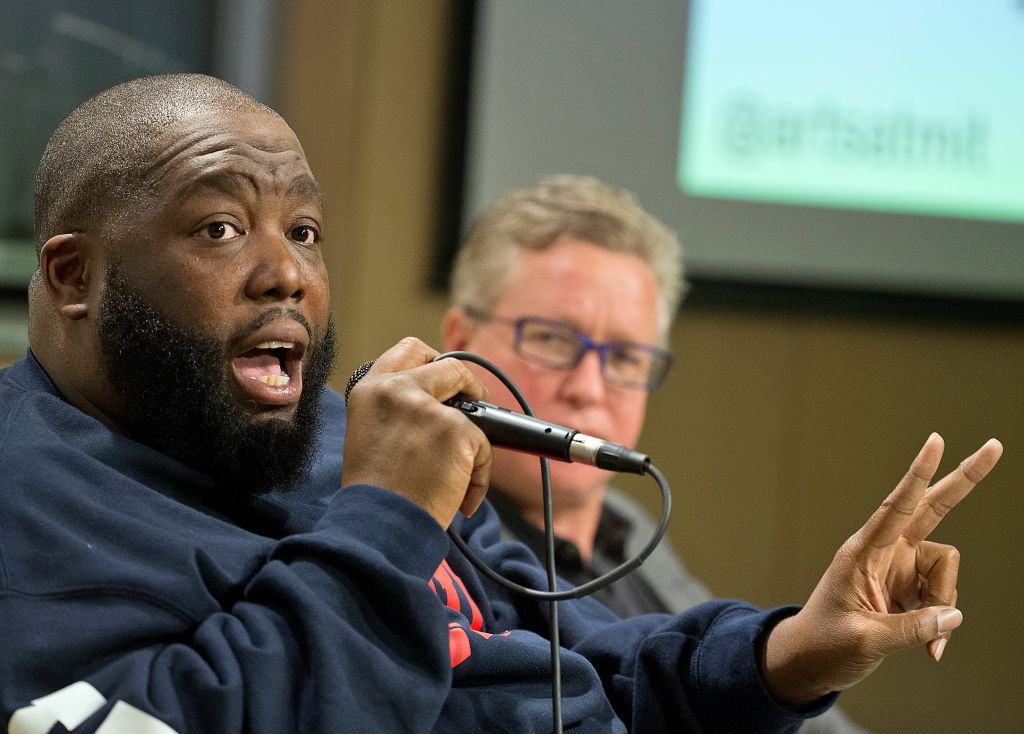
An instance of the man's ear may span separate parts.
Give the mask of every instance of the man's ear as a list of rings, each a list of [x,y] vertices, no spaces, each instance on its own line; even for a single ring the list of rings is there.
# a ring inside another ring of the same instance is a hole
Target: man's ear
[[[441,328],[442,346],[444,352],[455,351],[463,351],[468,343],[472,332],[469,318],[462,308],[452,307],[444,315]]]
[[[53,236],[42,246],[39,255],[39,270],[41,282],[53,305],[61,314],[72,320],[84,318],[88,312],[88,296],[90,285],[90,269],[88,265],[88,250],[84,235],[80,233],[66,233]]]

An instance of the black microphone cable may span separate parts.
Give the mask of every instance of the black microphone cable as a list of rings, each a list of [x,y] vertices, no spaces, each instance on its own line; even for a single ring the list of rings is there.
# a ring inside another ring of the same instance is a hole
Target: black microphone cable
[[[548,581],[547,592],[521,585],[503,576],[489,567],[475,555],[458,533],[449,528],[448,533],[452,541],[473,565],[488,578],[502,586],[528,597],[549,602],[551,623],[550,640],[551,650],[553,730],[558,734],[562,732],[560,650],[557,603],[562,600],[582,598],[603,588],[639,567],[659,544],[667,530],[671,512],[671,490],[665,477],[649,460],[644,462],[641,472],[653,476],[662,494],[662,510],[658,524],[651,538],[638,555],[599,577],[568,590],[558,591],[555,562],[552,497],[548,459],[542,456],[540,460],[544,521],[545,547],[545,565]],[[454,351],[439,355],[433,361],[448,358],[455,358],[475,363],[494,374],[511,393],[527,416],[534,417],[534,412],[519,388],[493,363],[476,354],[462,351]]]
[[[549,639],[551,650],[553,731],[557,734],[562,733],[560,644],[557,601],[583,598],[614,582],[639,567],[660,543],[667,529],[671,512],[671,490],[665,477],[649,460],[628,462],[619,470],[649,475],[657,482],[662,495],[662,509],[658,524],[651,538],[638,555],[597,578],[570,589],[558,591],[555,563],[552,496],[548,458],[540,456],[545,542],[545,565],[548,587],[546,591],[523,586],[491,569],[470,549],[465,541],[450,526],[447,532],[453,543],[478,571],[497,584],[527,597],[549,602],[551,626]],[[519,388],[493,363],[476,354],[462,351],[442,353],[432,361],[454,358],[475,363],[494,374],[511,393],[527,416],[535,417],[533,410]],[[350,378],[345,393],[346,402],[352,388],[368,371],[373,361],[362,365]]]

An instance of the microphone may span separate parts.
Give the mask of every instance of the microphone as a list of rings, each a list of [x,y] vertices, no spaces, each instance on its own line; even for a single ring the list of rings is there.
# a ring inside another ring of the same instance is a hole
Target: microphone
[[[480,428],[493,446],[529,453],[565,462],[581,463],[612,471],[645,474],[650,466],[649,456],[617,443],[584,434],[574,429],[503,408],[488,402],[473,399],[460,394],[442,402],[447,405],[462,412],[467,418]],[[371,359],[359,367],[349,379],[345,392],[346,404],[352,388],[366,375],[373,363]]]

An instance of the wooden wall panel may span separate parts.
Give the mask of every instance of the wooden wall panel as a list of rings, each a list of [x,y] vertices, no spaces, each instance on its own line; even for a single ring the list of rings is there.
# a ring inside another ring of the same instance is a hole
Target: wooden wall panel
[[[966,619],[938,666],[919,650],[892,658],[870,679],[841,698],[847,711],[877,731],[1015,731],[1024,719],[1016,664],[1024,655],[1024,641],[1013,631],[1021,607],[1019,531],[1024,514],[1024,327],[1003,327],[685,308],[672,333],[677,365],[667,386],[655,396],[641,444],[673,482],[676,508],[670,535],[691,568],[719,593],[771,604],[804,600],[836,549],[895,484],[930,431],[939,430],[947,440],[946,471],[992,434],[1004,440],[1007,455],[989,480],[950,517],[938,535],[963,549],[961,603]],[[324,189],[328,216],[327,256],[342,351],[334,384],[342,386],[353,368],[409,333],[436,344],[445,298],[428,287],[439,179],[450,1],[296,0],[284,18],[285,59],[280,86],[283,113],[297,131]],[[644,502],[656,507],[656,488],[642,480],[626,483]]]

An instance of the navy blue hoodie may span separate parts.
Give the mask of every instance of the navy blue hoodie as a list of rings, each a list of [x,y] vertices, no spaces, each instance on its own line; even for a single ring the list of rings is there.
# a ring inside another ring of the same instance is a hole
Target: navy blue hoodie
[[[325,426],[312,473],[299,487],[228,504],[209,478],[113,431],[66,402],[31,355],[0,374],[0,719],[15,734],[67,731],[111,734],[193,732],[548,732],[551,726],[547,605],[512,595],[475,572],[428,513],[388,489],[360,484],[339,492],[344,402],[328,390],[322,405]],[[594,601],[582,600],[560,604],[563,713],[566,730],[583,732],[768,731],[795,729],[805,718],[779,707],[764,687],[756,661],[759,636],[792,608],[764,612],[735,601],[713,601],[677,617],[656,614],[621,621]],[[498,519],[486,504],[472,519],[456,521],[457,532],[495,569],[527,585],[544,588],[544,570],[523,544],[500,541]]]

